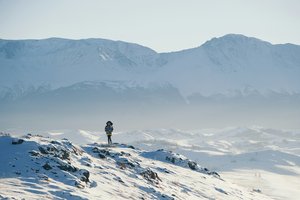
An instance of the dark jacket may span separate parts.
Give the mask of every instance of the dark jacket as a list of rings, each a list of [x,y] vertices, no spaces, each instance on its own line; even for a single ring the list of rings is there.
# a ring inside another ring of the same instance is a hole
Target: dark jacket
[[[112,135],[113,130],[113,126],[111,125],[106,125],[105,130],[106,134],[108,135]]]

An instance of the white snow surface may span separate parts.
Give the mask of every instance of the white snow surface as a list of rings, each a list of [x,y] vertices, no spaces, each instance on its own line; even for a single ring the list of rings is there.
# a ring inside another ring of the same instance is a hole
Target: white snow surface
[[[30,134],[20,137],[15,137],[2,133],[0,137],[0,189],[0,199],[7,199],[271,199],[260,192],[247,189],[224,179],[215,172],[210,171],[191,160],[179,154],[164,150],[148,151],[137,149],[130,145],[116,144],[109,146],[102,143],[95,143],[78,146],[66,139],[61,140]],[[84,136],[88,136],[87,132],[79,131]]]
[[[260,193],[272,199],[287,199],[296,200],[300,195],[300,130],[286,130],[272,129],[255,126],[250,127],[230,127],[222,129],[205,129],[188,131],[173,129],[140,130],[114,133],[112,139],[117,142],[131,145],[144,150],[139,150],[139,159],[153,159],[165,162],[166,155],[172,150],[175,163],[187,170],[189,166],[185,160],[194,161],[200,165],[212,171],[216,171],[225,182],[229,182],[244,188],[247,191],[260,191]],[[95,131],[71,130],[54,130],[40,133],[48,137],[50,133],[52,138],[59,140],[65,137],[70,138],[76,143],[82,145],[96,142],[100,144],[106,143],[106,136],[104,132]],[[210,192],[205,196],[181,196],[187,199],[201,199],[210,198],[223,199],[227,197],[214,196]],[[190,179],[193,183],[194,179],[190,177],[198,177],[194,171],[188,172],[192,176],[177,177],[176,180]],[[169,159],[167,166],[159,164],[159,167],[173,170],[175,166],[170,166],[172,159]],[[189,183],[193,192],[194,186],[201,187],[197,184]],[[21,131],[11,131],[15,134],[20,135]],[[259,196],[252,199],[263,199],[266,197]],[[164,151],[156,151],[159,149],[164,149]],[[222,186],[221,189],[226,191]],[[243,199],[249,198],[244,196]]]

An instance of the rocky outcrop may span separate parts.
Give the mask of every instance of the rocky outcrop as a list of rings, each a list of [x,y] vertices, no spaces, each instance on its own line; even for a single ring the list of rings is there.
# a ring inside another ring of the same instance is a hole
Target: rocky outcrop
[[[152,183],[159,184],[159,182],[163,181],[159,178],[159,177],[157,173],[153,171],[149,168],[146,169],[146,170],[140,173],[140,175],[141,175],[148,181]]]
[[[12,142],[13,145],[21,144],[25,141],[22,139],[14,138],[13,137]]]
[[[211,171],[206,168],[202,167],[196,162],[189,159],[179,154],[175,153],[171,151],[167,151],[163,149],[158,149],[160,150],[149,152],[143,152],[141,155],[147,158],[149,158],[162,161],[164,162],[168,162],[173,164],[176,165],[191,169],[191,170],[207,174],[218,178],[221,179],[219,174],[217,172]]]

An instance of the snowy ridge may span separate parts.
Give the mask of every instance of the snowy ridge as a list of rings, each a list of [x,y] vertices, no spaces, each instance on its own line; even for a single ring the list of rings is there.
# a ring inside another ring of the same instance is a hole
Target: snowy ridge
[[[118,141],[128,141],[135,146],[146,150],[150,152],[162,147],[167,150],[175,152],[185,156],[210,169],[218,172],[221,176],[225,180],[240,184],[249,189],[259,190],[273,199],[290,199],[297,200],[299,195],[300,177],[300,134],[299,130],[287,130],[273,129],[256,126],[250,127],[230,127],[223,129],[207,129],[188,131],[173,129],[166,129],[146,130],[123,132],[114,135],[114,139]]]
[[[58,140],[30,134],[19,138],[15,138],[8,135],[2,134],[0,137],[0,160],[2,164],[0,167],[0,186],[6,190],[0,190],[0,197],[6,199],[17,199],[21,198],[30,199],[101,199],[105,198],[114,199],[209,199],[213,198],[222,199],[268,199],[267,197],[254,191],[248,191],[243,188],[220,179],[219,175],[215,172],[211,172],[207,169],[202,168],[196,163],[180,155],[170,152],[162,150],[154,152],[149,152],[134,148],[133,146],[122,144],[116,144],[112,147],[97,143],[81,146],[74,145],[66,139]]]
[[[162,149],[152,152],[145,152],[141,154],[143,156],[147,158],[149,158],[162,161],[168,161],[173,164],[187,168],[189,168],[195,171],[215,176],[215,177],[220,178],[220,175],[216,172],[210,172],[207,168],[203,168],[197,163],[193,161],[188,159],[184,156],[181,155],[177,153],[173,153],[172,151],[166,151]]]

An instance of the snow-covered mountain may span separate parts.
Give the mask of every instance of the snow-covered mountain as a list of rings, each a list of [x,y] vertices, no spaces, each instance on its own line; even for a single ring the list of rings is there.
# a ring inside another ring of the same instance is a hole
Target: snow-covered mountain
[[[136,149],[132,146],[123,144],[116,144],[112,147],[97,143],[80,146],[73,144],[68,139],[58,140],[31,134],[18,138],[3,134],[0,137],[0,184],[1,188],[0,195],[1,199],[249,199],[271,199],[262,194],[257,189],[249,190],[225,180],[217,173],[202,167],[197,163],[181,155],[165,150],[147,151]]]
[[[1,86],[7,86],[20,85],[25,87],[32,86],[50,85],[55,88],[65,86],[84,81],[103,80],[129,80],[133,78],[133,73],[146,72],[154,69],[161,65],[159,61],[159,55],[151,49],[134,44],[99,39],[73,40],[52,38],[44,40],[20,40],[14,41],[4,40],[0,40]]]
[[[220,38],[215,38],[207,42],[198,48],[190,49],[178,52],[163,54],[163,57],[168,61],[165,67],[165,75],[171,72],[178,74],[179,78],[175,79],[169,76],[174,82],[185,94],[198,93],[204,95],[208,95],[221,93],[226,94],[234,94],[238,92],[244,93],[248,93],[252,91],[256,91],[263,93],[272,91],[293,93],[294,92],[299,93],[300,53],[300,46],[290,44],[278,45],[273,45],[267,42],[255,38],[251,38],[240,35],[236,35],[230,34]]]
[[[43,127],[46,122],[52,122],[56,128],[82,128],[96,128],[99,122],[110,118],[122,123],[122,129],[132,129],[160,127],[187,128],[199,128],[199,123],[205,127],[251,125],[255,124],[271,127],[275,126],[282,127],[299,128],[300,108],[300,46],[290,44],[274,45],[261,40],[240,35],[229,34],[219,38],[215,38],[198,47],[177,52],[159,53],[137,44],[99,39],[72,40],[55,38],[40,40],[0,40],[0,124],[5,128],[12,128],[20,126],[35,127]],[[48,129],[54,126],[49,124]]]
[[[169,83],[175,86],[185,96],[197,93],[204,95],[223,94],[247,93],[254,91],[265,93],[271,91],[293,93],[299,93],[300,59],[300,47],[292,44],[274,45],[261,40],[240,35],[229,34],[219,38],[215,38],[196,48],[170,53],[157,53],[149,48],[134,44],[123,42],[98,39],[73,40],[54,38],[42,40],[0,40],[0,85],[3,93],[4,88],[20,87],[25,88],[47,86],[54,89],[85,81],[135,81],[140,85],[152,83]]]

